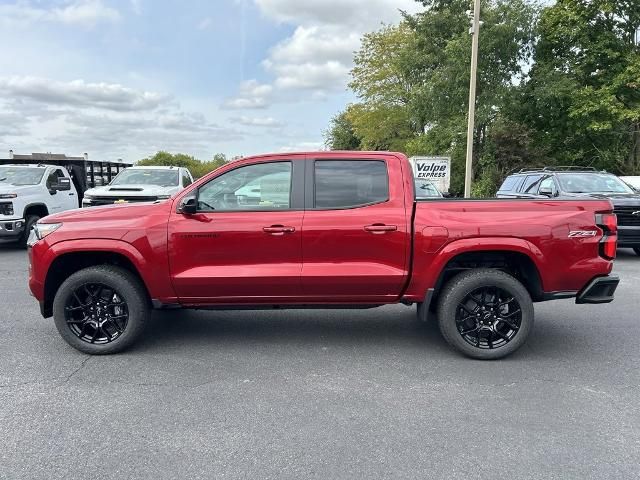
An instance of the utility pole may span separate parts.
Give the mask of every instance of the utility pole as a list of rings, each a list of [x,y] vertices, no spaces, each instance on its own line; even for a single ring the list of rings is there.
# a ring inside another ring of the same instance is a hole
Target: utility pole
[[[470,31],[472,35],[471,76],[470,82],[469,105],[467,140],[466,167],[465,170],[465,198],[471,197],[471,188],[473,172],[473,149],[475,122],[476,92],[477,82],[478,51],[480,27],[480,0],[474,0],[474,6],[472,24]]]

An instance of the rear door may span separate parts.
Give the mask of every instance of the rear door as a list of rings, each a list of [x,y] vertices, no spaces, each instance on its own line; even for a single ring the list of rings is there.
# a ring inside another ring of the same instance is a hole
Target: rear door
[[[405,205],[402,164],[398,157],[381,157],[363,158],[308,159],[306,167],[305,212],[302,241],[302,292],[309,301],[318,303],[385,302],[398,298],[407,276],[410,235],[410,212],[413,205]]]

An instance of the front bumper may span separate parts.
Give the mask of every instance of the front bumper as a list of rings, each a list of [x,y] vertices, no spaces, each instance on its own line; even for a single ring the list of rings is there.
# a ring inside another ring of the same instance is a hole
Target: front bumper
[[[596,277],[579,292],[576,298],[576,304],[600,304],[609,303],[614,300],[614,294],[620,281],[618,277],[612,276]]]
[[[25,219],[14,219],[12,220],[5,220],[7,221],[0,220],[0,240],[16,239],[23,234],[25,227]]]
[[[640,226],[625,226],[619,225],[617,233],[618,237],[618,247],[623,248],[627,248],[640,247]]]

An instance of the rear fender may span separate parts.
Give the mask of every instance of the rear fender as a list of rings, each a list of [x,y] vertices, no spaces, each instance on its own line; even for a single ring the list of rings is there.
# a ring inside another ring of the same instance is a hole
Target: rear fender
[[[449,243],[436,253],[428,254],[421,252],[414,252],[415,263],[412,280],[405,296],[406,300],[419,302],[423,301],[426,292],[430,289],[439,288],[437,284],[447,264],[457,256],[465,253],[499,251],[523,254],[530,258],[538,270],[543,289],[546,282],[543,275],[545,260],[541,251],[534,245],[523,239],[508,237],[483,237],[481,238],[467,238],[453,241]]]

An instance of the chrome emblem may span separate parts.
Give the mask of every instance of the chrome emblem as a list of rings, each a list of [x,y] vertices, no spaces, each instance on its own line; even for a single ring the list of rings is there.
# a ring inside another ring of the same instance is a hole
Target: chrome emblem
[[[568,234],[569,238],[583,238],[594,237],[596,236],[598,232],[596,231],[572,231]]]
[[[114,202],[116,204],[128,203],[128,201],[123,199],[119,199]]]
[[[636,212],[632,212],[632,215],[636,216],[640,216],[640,211],[634,211]]]

